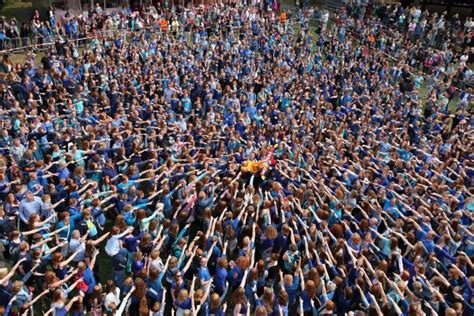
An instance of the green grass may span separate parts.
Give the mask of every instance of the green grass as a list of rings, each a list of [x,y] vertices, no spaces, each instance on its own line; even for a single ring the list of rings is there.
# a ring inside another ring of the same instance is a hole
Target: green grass
[[[18,22],[28,22],[32,16],[33,10],[32,2],[23,2],[19,0],[14,0],[9,2],[0,8],[0,16],[4,16],[8,19],[11,19],[12,17],[16,18]]]
[[[26,22],[30,21],[34,11],[38,10],[43,18],[46,18],[47,10],[50,4],[50,0],[7,0],[6,4],[0,7],[0,16],[4,16],[9,19],[14,17],[20,22]]]
[[[108,279],[112,279],[113,275],[112,263],[112,259],[106,254],[104,248],[107,242],[108,241],[104,241],[99,245],[100,253],[97,258],[99,263],[99,275],[101,284],[105,284],[105,283]],[[103,234],[104,233],[110,231],[114,223],[110,220],[107,220],[106,224],[105,225]]]

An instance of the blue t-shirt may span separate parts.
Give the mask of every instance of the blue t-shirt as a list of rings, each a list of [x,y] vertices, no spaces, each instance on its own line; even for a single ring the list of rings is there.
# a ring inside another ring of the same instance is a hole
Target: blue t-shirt
[[[125,184],[121,182],[117,185],[119,192],[128,192],[128,190],[131,186],[135,185],[135,181],[131,180],[130,180],[125,183]]]
[[[88,285],[88,289],[86,293],[91,295],[96,284],[96,281],[92,272],[89,267],[87,267],[84,272],[82,277],[84,282]]]
[[[301,298],[303,302],[303,310],[306,312],[311,311],[312,307],[311,302],[311,298],[306,290],[301,293]]]
[[[216,292],[220,293],[220,294],[224,293],[226,280],[228,276],[228,272],[225,268],[219,267],[217,267],[216,270],[215,274],[214,283],[216,287]]]
[[[162,280],[164,276],[164,272],[161,272],[158,278],[153,281],[150,281],[148,285],[148,289],[147,294],[148,295],[152,298],[158,301],[162,299],[162,293],[163,289],[162,284]]]
[[[187,310],[185,309],[191,309],[191,298],[187,298],[186,300],[180,303],[180,302],[177,301],[179,300],[175,300],[174,305],[179,309]]]
[[[291,305],[295,304],[297,291],[298,291],[299,282],[299,278],[298,276],[294,276],[293,283],[290,285],[285,284],[285,289],[288,294],[289,299],[288,301]]]
[[[232,268],[229,274],[228,279],[229,277],[229,282],[232,287],[239,285],[241,282],[243,277],[243,273],[241,269],[237,266],[233,267],[235,268]]]
[[[200,267],[198,273],[198,278],[202,281],[209,281],[211,278],[209,271],[207,267]]]

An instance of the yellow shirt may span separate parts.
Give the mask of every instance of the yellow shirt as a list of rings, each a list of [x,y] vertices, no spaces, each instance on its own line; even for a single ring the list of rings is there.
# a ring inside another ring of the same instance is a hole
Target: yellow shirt
[[[260,172],[265,166],[265,162],[263,161],[252,161],[246,160],[248,161],[244,161],[242,166],[241,170],[245,172],[249,172],[254,174]]]

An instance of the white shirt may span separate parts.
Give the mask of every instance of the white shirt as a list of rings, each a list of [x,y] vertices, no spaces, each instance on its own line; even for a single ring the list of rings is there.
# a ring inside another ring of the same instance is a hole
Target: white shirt
[[[107,242],[105,248],[106,253],[111,257],[114,257],[120,250],[120,239],[130,232],[127,230],[117,235],[112,235],[108,241]]]
[[[83,241],[82,243],[80,239],[71,239],[68,244],[68,253],[71,254],[75,252],[76,250],[80,249],[80,250],[76,255],[73,260],[75,262],[79,262],[84,260],[85,258],[85,244]]]
[[[105,248],[106,253],[111,257],[114,257],[120,250],[120,240],[117,235],[113,235],[107,242]]]
[[[150,265],[150,269],[153,271],[157,272],[161,272],[163,270],[164,266],[163,262],[162,262],[161,258],[154,259],[156,260],[151,261]]]
[[[111,292],[110,292],[105,296],[104,305],[107,307],[111,306],[112,302],[117,308],[120,304],[120,290],[118,287],[115,289],[115,293]]]

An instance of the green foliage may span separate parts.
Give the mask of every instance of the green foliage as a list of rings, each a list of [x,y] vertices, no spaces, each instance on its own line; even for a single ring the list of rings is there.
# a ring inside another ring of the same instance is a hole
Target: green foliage
[[[4,16],[9,19],[14,17],[20,22],[24,22],[29,21],[33,13],[32,1],[25,2],[17,0],[9,0],[4,5],[0,7],[0,16]]]
[[[48,9],[50,5],[50,0],[33,0],[32,3],[32,7],[33,11],[37,9],[40,13],[42,17],[46,17],[48,12]]]

